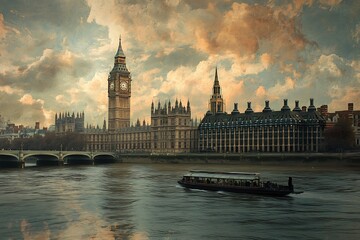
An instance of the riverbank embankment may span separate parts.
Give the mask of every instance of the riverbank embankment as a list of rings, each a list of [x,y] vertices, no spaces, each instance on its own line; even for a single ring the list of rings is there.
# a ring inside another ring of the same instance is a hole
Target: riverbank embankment
[[[122,153],[118,155],[119,161],[126,163],[185,163],[230,164],[275,164],[275,165],[284,163],[289,164],[304,164],[308,163],[315,164],[340,165],[351,165],[360,166],[360,152],[353,152],[349,153],[241,153],[237,154],[223,153],[185,153],[177,154],[163,153],[165,154],[157,153]]]

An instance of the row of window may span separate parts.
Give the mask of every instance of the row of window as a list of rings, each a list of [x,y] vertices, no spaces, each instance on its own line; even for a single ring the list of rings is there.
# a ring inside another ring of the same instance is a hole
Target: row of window
[[[318,151],[318,146],[314,144],[308,145],[276,145],[258,146],[254,145],[242,146],[216,146],[210,147],[206,146],[204,147],[200,145],[200,150],[204,150],[227,153],[227,152],[231,153],[250,152],[292,152],[313,151]]]

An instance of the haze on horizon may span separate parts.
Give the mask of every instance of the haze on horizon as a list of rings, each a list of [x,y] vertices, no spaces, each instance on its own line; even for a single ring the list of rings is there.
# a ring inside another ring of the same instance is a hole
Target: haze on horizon
[[[347,102],[353,102],[356,110],[360,108],[360,1],[322,0],[255,1],[251,0],[232,1],[228,0],[218,1],[167,0],[161,1],[131,0],[38,0],[34,1],[18,0],[4,0],[0,6],[0,115],[17,124],[33,126],[36,121],[41,121],[41,126],[54,124],[54,115],[58,112],[85,112],[85,123],[102,126],[102,121],[107,118],[107,77],[112,68],[120,33],[124,51],[127,58],[127,66],[132,75],[131,121],[150,119],[150,105],[153,100],[156,104],[160,99],[162,106],[165,101],[178,99],[186,102],[190,100],[193,118],[201,118],[207,110],[216,65],[227,112],[231,112],[234,102],[238,102],[240,112],[246,110],[246,101],[251,101],[254,111],[262,111],[265,100],[269,100],[271,109],[280,110],[284,98],[288,99],[290,108],[294,107],[294,100],[300,100],[300,105],[309,106],[309,98],[314,97],[316,106],[327,104],[330,111],[347,109]]]

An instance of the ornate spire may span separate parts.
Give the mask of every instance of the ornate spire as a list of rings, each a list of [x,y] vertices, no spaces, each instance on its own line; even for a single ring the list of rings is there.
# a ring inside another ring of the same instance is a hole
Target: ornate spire
[[[116,53],[115,58],[120,57],[126,58],[125,57],[125,55],[122,48],[121,40],[121,36],[120,34],[119,41],[118,49]]]
[[[217,71],[217,67],[216,65],[215,78],[214,85],[217,84],[215,85],[219,85],[218,75]]]
[[[210,100],[210,111],[214,114],[218,112],[222,112],[224,111],[224,107],[223,100],[221,94],[221,89],[218,77],[217,68],[216,66],[215,72],[215,76],[213,88],[213,92],[212,96]]]
[[[220,95],[221,93],[221,89],[220,84],[218,78],[217,68],[216,66],[215,75],[215,76],[213,88],[213,94],[216,95]]]

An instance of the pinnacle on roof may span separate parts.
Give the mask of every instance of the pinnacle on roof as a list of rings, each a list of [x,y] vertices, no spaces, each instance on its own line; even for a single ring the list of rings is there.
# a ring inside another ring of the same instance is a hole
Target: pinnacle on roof
[[[295,102],[295,109],[294,107],[293,111],[300,112],[301,112],[301,110],[299,106],[299,102],[297,99]]]
[[[282,100],[284,101],[284,104],[282,108],[281,107],[281,111],[290,111],[290,109],[287,102],[289,101],[286,99]]]
[[[267,99],[265,102],[265,106],[263,110],[264,114],[266,112],[272,112],[272,111],[269,105],[269,101]]]
[[[117,52],[115,56],[115,58],[118,57],[125,57],[125,55],[122,48],[121,39],[121,35],[119,38],[119,44]]]
[[[312,98],[310,98],[310,107],[309,105],[308,110],[309,112],[316,111],[316,109],[314,105],[314,99]]]
[[[215,76],[214,85],[219,85],[218,75],[217,71],[217,67],[216,65]]]
[[[253,111],[251,107],[251,102],[247,102],[247,108],[245,112],[247,114],[253,113]]]

